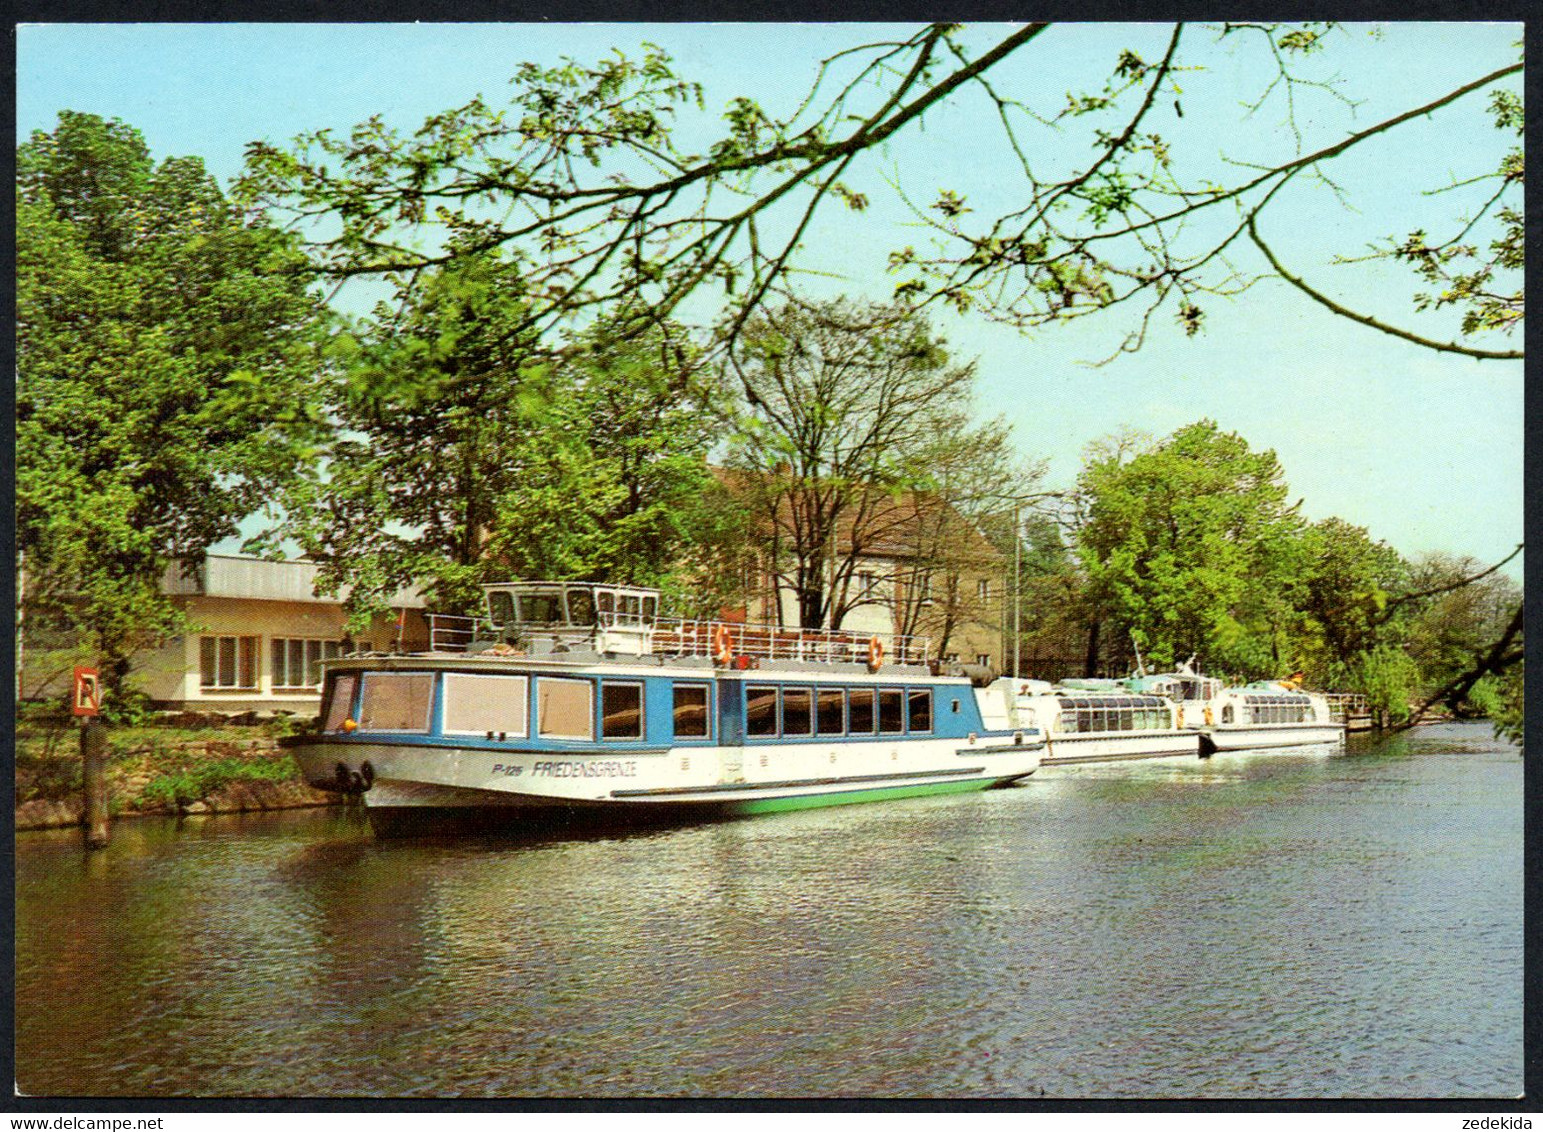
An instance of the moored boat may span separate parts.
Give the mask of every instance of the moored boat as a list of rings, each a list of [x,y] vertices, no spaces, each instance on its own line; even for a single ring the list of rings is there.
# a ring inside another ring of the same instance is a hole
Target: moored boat
[[[327,662],[322,710],[316,731],[287,741],[309,784],[362,798],[378,834],[433,832],[451,822],[515,829],[575,818],[622,821],[747,814],[1005,786],[1034,772],[1045,744],[1041,732],[1012,725],[1009,682],[943,674],[927,664],[924,640],[840,633],[660,617],[657,590],[592,584],[524,582],[485,587],[486,615],[475,622],[436,618],[427,653],[347,657]]]
[[[1045,731],[1047,746],[1040,765],[1047,766],[1198,755],[1201,741],[1199,733],[1178,723],[1178,708],[1165,696],[1132,692],[1113,680],[1066,680],[1057,685],[1035,680],[1018,680],[1016,700],[1017,723]]]
[[[1335,721],[1325,696],[1301,690],[1294,681],[1260,681],[1240,687],[1225,687],[1222,681],[1195,673],[1189,664],[1183,664],[1173,673],[1133,676],[1124,683],[1132,690],[1165,696],[1177,706],[1181,725],[1199,732],[1202,753],[1271,749],[1342,743],[1345,733],[1344,723]]]

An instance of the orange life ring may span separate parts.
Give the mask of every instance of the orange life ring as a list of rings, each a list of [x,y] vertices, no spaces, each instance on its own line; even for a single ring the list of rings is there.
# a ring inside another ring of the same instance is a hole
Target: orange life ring
[[[867,661],[869,669],[876,672],[882,664],[883,658],[883,648],[877,636],[870,638],[868,645],[868,654]]]
[[[731,662],[733,655],[731,635],[727,626],[723,624],[718,624],[713,631],[712,640],[713,659],[721,666],[726,666]]]

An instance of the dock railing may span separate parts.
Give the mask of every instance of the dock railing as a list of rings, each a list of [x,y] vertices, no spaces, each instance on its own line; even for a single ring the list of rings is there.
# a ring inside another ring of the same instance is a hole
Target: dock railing
[[[1329,707],[1331,721],[1345,725],[1349,729],[1362,729],[1371,727],[1371,711],[1366,695],[1358,693],[1324,693],[1324,697]]]

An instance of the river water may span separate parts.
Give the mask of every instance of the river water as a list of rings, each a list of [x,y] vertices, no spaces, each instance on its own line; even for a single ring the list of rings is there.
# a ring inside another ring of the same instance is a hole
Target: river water
[[[358,814],[342,811],[118,822],[108,851],[84,857],[77,830],[17,835],[16,1040],[18,1086],[24,1094],[91,1096],[634,1096],[1223,1098],[1516,1096],[1522,1089],[1522,760],[1481,725],[1444,725],[1386,739],[1352,738],[1344,754],[1277,754],[1046,770],[1018,789],[809,811],[630,834],[590,833],[539,841],[376,842]]]

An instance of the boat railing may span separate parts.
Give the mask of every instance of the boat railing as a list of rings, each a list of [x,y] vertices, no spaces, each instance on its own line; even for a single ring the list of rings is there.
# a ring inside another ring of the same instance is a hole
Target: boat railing
[[[482,619],[448,614],[428,614],[426,618],[429,626],[429,647],[431,652],[465,652],[472,641],[478,637],[480,629],[484,623]]]
[[[883,663],[918,665],[928,662],[929,637],[893,634],[863,634],[849,630],[805,629],[718,620],[658,617],[648,634],[647,652],[655,655],[681,657],[718,657],[725,640],[731,657],[825,663],[871,663],[875,641]],[[498,633],[487,619],[444,614],[427,614],[430,652],[464,653],[473,641]],[[596,627],[555,626],[547,627],[527,626],[536,636],[572,647],[595,644],[604,629]]]
[[[871,663],[875,641],[883,663],[925,665],[931,640],[927,637],[892,634],[867,634],[841,629],[807,629],[729,621],[661,617],[657,620],[651,639],[651,649],[655,654],[678,656],[715,656],[725,636],[732,656],[758,659],[829,663]]]

